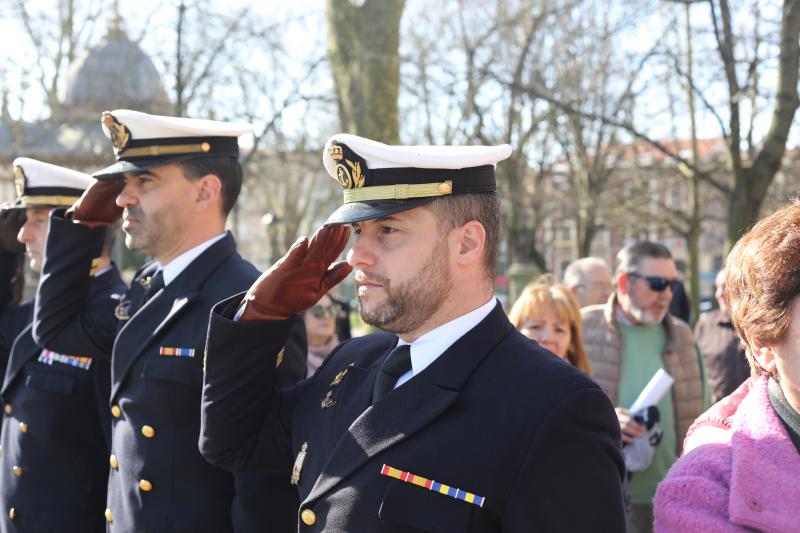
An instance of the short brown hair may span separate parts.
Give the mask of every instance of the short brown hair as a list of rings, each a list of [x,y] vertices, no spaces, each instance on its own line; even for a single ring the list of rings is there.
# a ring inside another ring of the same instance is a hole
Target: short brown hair
[[[638,241],[621,249],[617,256],[618,263],[616,271],[616,276],[626,273],[632,273],[636,271],[644,258],[663,259],[672,259],[672,255],[668,248],[659,243],[648,241]]]
[[[746,345],[752,349],[754,339],[767,345],[781,342],[785,336],[790,323],[790,309],[794,297],[800,293],[800,205],[796,201],[760,221],[736,243],[727,258],[725,268],[726,272],[725,279],[728,303],[733,322],[740,337]],[[751,367],[760,373],[760,369],[748,349],[747,354]]]
[[[187,179],[195,180],[209,174],[216,175],[220,180],[222,185],[221,194],[223,216],[227,217],[237,200],[242,186],[243,172],[240,164],[237,158],[226,156],[218,156],[214,157],[195,157],[178,163]]]
[[[433,212],[441,224],[440,230],[446,232],[474,220],[478,222],[484,227],[486,234],[484,264],[489,280],[494,281],[499,244],[500,224],[500,204],[496,193],[468,193],[441,197],[424,206]]]

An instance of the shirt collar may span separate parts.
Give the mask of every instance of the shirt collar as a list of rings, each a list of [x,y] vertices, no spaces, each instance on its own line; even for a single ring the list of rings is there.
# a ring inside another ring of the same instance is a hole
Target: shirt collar
[[[398,380],[398,385],[423,371],[454,343],[489,315],[496,305],[496,300],[493,295],[488,302],[475,309],[428,332],[410,343],[410,353],[412,370]],[[404,345],[408,343],[400,339],[397,346]]]
[[[179,276],[182,271],[207,249],[215,243],[225,237],[227,233],[223,233],[204,242],[188,250],[171,261],[166,265],[162,265],[158,262],[156,272],[163,271],[164,285],[169,285],[173,280]]]

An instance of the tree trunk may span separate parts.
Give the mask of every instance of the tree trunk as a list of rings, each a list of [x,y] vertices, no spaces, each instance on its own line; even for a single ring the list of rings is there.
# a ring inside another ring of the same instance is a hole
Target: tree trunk
[[[405,0],[365,0],[362,5],[356,6],[352,0],[328,0],[327,9],[329,32],[329,56],[336,88],[340,120],[343,131],[391,144],[399,144],[398,104],[399,68],[399,40],[400,22]]]
[[[797,84],[800,64],[800,5],[794,0],[784,0],[780,36],[779,70],[776,91],[776,101],[769,130],[762,148],[749,165],[741,160],[739,141],[740,137],[738,105],[739,89],[735,77],[734,48],[729,9],[727,0],[720,0],[720,14],[722,18],[722,38],[718,38],[720,54],[725,64],[731,96],[731,143],[729,147],[732,169],[735,181],[730,200],[730,213],[728,221],[728,244],[729,248],[758,220],[760,208],[769,187],[781,165],[790,128],[799,102]]]

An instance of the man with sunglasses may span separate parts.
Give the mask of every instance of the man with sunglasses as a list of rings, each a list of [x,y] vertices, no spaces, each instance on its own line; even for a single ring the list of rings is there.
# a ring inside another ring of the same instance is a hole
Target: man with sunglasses
[[[653,460],[648,468],[631,476],[629,487],[631,507],[629,531],[640,532],[652,530],[652,501],[656,487],[680,453],[683,440],[690,425],[704,409],[705,393],[702,365],[691,329],[687,324],[669,314],[669,308],[678,274],[671,252],[661,244],[641,240],[619,251],[616,273],[616,290],[605,304],[587,307],[582,311],[586,347],[593,370],[593,377],[614,403],[622,432],[623,444],[629,444],[646,433],[645,426],[636,420],[628,409],[657,370],[663,368],[676,382],[658,404],[663,438],[655,450]]]

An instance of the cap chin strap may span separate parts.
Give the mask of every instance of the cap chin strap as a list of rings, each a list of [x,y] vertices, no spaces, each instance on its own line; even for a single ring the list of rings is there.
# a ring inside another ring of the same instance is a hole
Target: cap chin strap
[[[374,186],[343,190],[344,204],[359,202],[382,200],[401,200],[441,196],[452,194],[452,181],[448,180],[443,182],[435,183],[413,184],[398,184],[392,185]]]
[[[211,145],[207,142],[196,144],[172,145],[155,145],[129,148],[119,153],[117,159],[123,159],[133,157],[138,157],[149,156],[154,157],[164,155],[200,154],[209,153],[211,149]]]
[[[28,195],[26,196],[22,196],[19,201],[22,206],[29,206],[33,207],[44,206],[71,206],[80,198],[77,196],[63,196],[59,195],[43,196]]]

